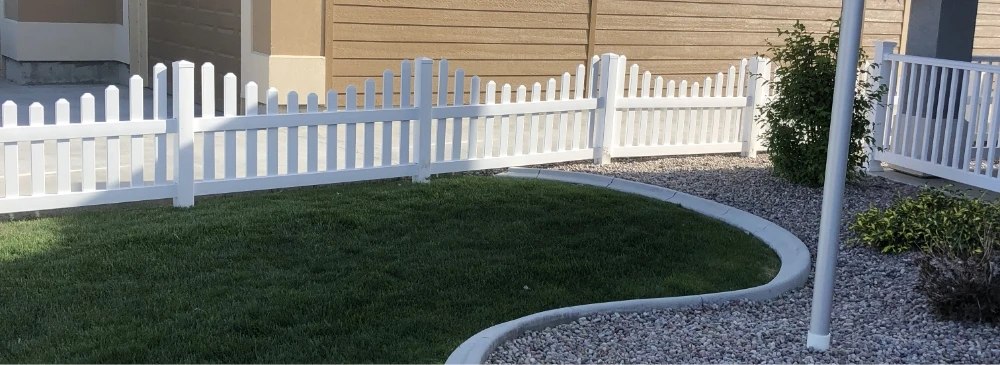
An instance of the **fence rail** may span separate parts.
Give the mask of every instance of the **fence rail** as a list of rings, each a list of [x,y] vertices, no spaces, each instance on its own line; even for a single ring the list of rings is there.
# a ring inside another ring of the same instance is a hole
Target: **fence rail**
[[[117,86],[105,89],[105,122],[95,122],[95,96],[87,94],[79,98],[80,120],[70,121],[71,102],[60,99],[55,106],[56,124],[44,124],[45,105],[31,104],[25,126],[18,125],[17,106],[11,102],[3,104],[0,128],[2,195],[0,213],[8,213],[171,198],[177,206],[193,206],[196,196],[401,177],[424,183],[434,174],[584,160],[607,163],[614,157],[624,157],[739,152],[751,156],[759,149],[753,111],[768,96],[764,81],[749,75],[770,72],[766,58],[751,58],[699,83],[676,82],[640,72],[639,64],[626,68],[626,57],[608,53],[559,77],[529,85],[501,85],[472,76],[467,82],[463,69],[449,70],[448,60],[433,61],[425,58],[400,63],[400,90],[394,90],[395,71],[386,71],[381,80],[366,80],[361,101],[356,86],[324,95],[288,93],[286,113],[279,113],[278,89],[265,90],[266,100],[258,101],[258,86],[251,81],[243,86],[246,108],[237,111],[240,89],[236,75],[226,74],[220,91],[216,89],[214,65],[204,63],[198,73],[194,64],[183,61],[153,67],[153,119],[143,119],[143,78],[134,75],[128,86],[129,116],[120,118]],[[167,106],[167,77],[173,78],[173,105]],[[201,87],[200,115],[196,115],[195,87]],[[221,109],[215,106],[218,91],[223,95]],[[456,96],[449,102],[449,85]],[[435,81],[433,74],[448,75]]]

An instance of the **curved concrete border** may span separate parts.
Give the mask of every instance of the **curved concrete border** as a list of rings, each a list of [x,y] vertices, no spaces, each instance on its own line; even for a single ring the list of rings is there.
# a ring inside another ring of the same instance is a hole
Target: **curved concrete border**
[[[536,169],[512,168],[506,173],[498,175],[502,177],[550,180],[603,187],[624,192],[637,194],[677,204],[685,208],[722,221],[744,230],[762,240],[779,255],[781,267],[776,277],[766,284],[757,287],[728,292],[679,297],[631,300],[575,306],[545,311],[493,326],[473,336],[458,347],[447,359],[446,364],[483,364],[495,349],[504,343],[528,331],[534,331],[575,321],[580,318],[603,312],[642,312],[660,309],[690,307],[736,300],[748,300],[759,301],[772,299],[794,289],[804,287],[811,267],[811,258],[807,248],[800,239],[774,223],[741,210],[712,201],[661,187],[610,177],[590,174]]]

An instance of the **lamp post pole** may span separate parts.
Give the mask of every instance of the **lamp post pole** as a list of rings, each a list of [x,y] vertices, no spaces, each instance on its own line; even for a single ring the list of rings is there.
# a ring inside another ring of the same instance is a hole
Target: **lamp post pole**
[[[807,346],[824,352],[830,348],[830,332],[831,312],[843,203],[856,83],[860,44],[864,15],[864,0],[843,0],[841,19],[841,28],[834,98],[832,108],[831,123],[818,246],[811,321],[807,339]]]

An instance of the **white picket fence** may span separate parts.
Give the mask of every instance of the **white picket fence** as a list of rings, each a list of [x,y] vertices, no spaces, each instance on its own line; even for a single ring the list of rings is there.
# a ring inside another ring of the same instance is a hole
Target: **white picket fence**
[[[259,110],[257,85],[251,82],[244,85],[245,109],[238,112],[238,86],[235,74],[224,76],[222,115],[217,115],[213,65],[206,64],[201,67],[201,115],[195,114],[195,65],[185,61],[172,63],[173,108],[167,108],[167,66],[156,65],[152,79],[154,119],[143,119],[143,81],[138,75],[129,80],[129,120],[120,120],[117,87],[107,87],[105,122],[95,122],[95,96],[87,94],[80,97],[80,120],[70,121],[70,101],[60,99],[55,106],[55,125],[44,125],[45,106],[35,103],[29,107],[28,126],[18,126],[17,106],[10,101],[3,105],[0,133],[2,149],[0,214],[169,198],[178,206],[193,206],[196,196],[403,177],[424,183],[434,174],[594,159],[595,163],[609,163],[611,158],[716,153],[741,153],[751,157],[759,148],[753,110],[768,96],[763,79],[751,78],[748,73],[769,75],[767,59],[749,59],[701,83],[675,82],[640,72],[637,64],[626,70],[626,57],[608,53],[563,76],[530,86],[510,87],[472,77],[467,91],[463,70],[450,73],[446,59],[438,62],[439,79],[436,106],[433,99],[433,61],[425,58],[401,62],[399,99],[394,101],[394,73],[386,70],[379,89],[371,78],[365,83],[363,104],[357,105],[358,90],[352,86],[344,90],[346,105],[338,106],[338,91],[328,91],[322,112],[317,94],[306,95],[303,113],[298,93],[288,92],[287,113],[279,113],[277,89],[266,90],[265,110]],[[449,81],[456,97],[448,104]]]
[[[994,65],[1000,58],[978,57],[973,63],[895,54],[891,52],[895,44],[888,42],[877,43],[876,62],[882,64],[879,73],[890,90],[885,99],[887,106],[878,108],[874,114],[876,143],[885,150],[873,154],[870,169],[879,171],[881,162],[989,190],[1000,192],[1000,166],[998,162],[998,143],[1000,139],[1000,123],[996,120],[1000,114],[1000,67]]]

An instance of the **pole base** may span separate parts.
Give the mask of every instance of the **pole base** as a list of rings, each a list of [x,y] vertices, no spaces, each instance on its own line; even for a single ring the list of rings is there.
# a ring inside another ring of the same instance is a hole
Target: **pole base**
[[[810,348],[821,351],[828,351],[831,343],[830,335],[819,335],[809,332],[807,339],[807,346]]]

